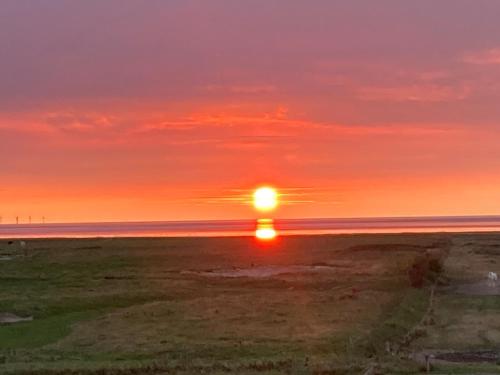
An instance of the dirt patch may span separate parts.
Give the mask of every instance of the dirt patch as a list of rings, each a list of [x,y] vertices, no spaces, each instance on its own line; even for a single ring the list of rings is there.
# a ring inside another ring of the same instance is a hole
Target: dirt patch
[[[15,314],[9,313],[0,313],[0,324],[11,324],[28,321],[32,321],[34,317],[21,317]]]
[[[290,266],[259,266],[247,268],[241,268],[205,271],[198,272],[192,271],[183,271],[183,273],[192,273],[203,276],[214,277],[239,278],[239,277],[258,278],[266,278],[288,274],[307,273],[332,272],[335,268],[334,266],[322,265],[306,266],[308,265],[292,265]]]
[[[476,283],[464,284],[460,285],[455,288],[455,293],[464,295],[481,296],[496,296],[500,295],[500,282],[493,283],[487,279],[483,281],[475,282]]]

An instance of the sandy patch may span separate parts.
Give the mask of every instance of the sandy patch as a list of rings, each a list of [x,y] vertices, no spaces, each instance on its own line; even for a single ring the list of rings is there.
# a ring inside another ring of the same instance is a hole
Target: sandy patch
[[[15,314],[9,313],[0,313],[0,324],[11,324],[28,321],[32,321],[34,317],[21,317]]]
[[[307,273],[331,272],[336,268],[332,266],[322,265],[315,266],[297,265],[290,266],[259,266],[247,268],[242,268],[228,269],[204,271],[199,272],[191,271],[185,271],[182,273],[189,273],[211,277],[219,277],[236,278],[240,277],[257,278],[267,278],[275,276],[288,274]]]

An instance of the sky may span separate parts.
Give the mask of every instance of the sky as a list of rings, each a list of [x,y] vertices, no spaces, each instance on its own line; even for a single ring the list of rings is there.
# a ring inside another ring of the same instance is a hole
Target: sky
[[[50,222],[227,219],[257,217],[248,200],[254,188],[263,184],[278,187],[282,203],[274,215],[282,218],[500,214],[500,2],[496,0],[313,0],[148,0],[90,0],[75,2],[60,0],[3,0],[0,11],[0,214],[3,223],[21,222],[46,220]]]

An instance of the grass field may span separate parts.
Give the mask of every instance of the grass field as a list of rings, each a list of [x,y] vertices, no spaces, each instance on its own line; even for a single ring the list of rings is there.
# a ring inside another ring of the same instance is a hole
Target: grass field
[[[450,291],[453,284],[481,278],[487,270],[494,269],[497,253],[500,260],[500,236],[435,234],[303,236],[283,237],[270,244],[259,244],[252,238],[64,239],[28,240],[25,252],[14,242],[0,241],[0,320],[3,314],[34,318],[30,321],[0,324],[0,373],[5,374],[189,374],[194,373],[283,374],[327,374],[362,373],[372,365],[381,373],[417,373],[422,365],[408,358],[411,353],[431,349],[495,348],[500,329],[487,331],[500,322],[498,297],[456,294]],[[446,263],[442,275],[426,273],[426,282],[422,288],[412,288],[408,274],[414,262],[430,252],[437,253]],[[436,292],[433,315],[437,323],[404,341],[428,312],[431,284],[444,284]],[[498,370],[497,364],[459,364],[439,363],[434,366],[436,371],[465,373],[475,368],[487,373]],[[481,321],[483,331],[493,332],[487,342],[474,329],[474,319]],[[467,340],[460,340],[460,334],[468,324]],[[477,318],[476,313],[485,314],[486,319]],[[480,253],[487,242],[489,251]]]

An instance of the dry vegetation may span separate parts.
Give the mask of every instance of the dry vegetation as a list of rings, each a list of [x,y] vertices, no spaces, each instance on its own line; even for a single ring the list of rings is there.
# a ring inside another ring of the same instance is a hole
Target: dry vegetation
[[[495,272],[500,271],[500,234],[469,235],[465,234],[453,237],[453,247],[444,264],[446,283],[438,288],[433,315],[433,324],[426,328],[426,335],[413,342],[413,349],[417,358],[424,353],[434,355],[433,372],[448,374],[453,373],[496,374],[500,372],[500,314],[500,283],[490,283],[486,277],[490,271]]]

